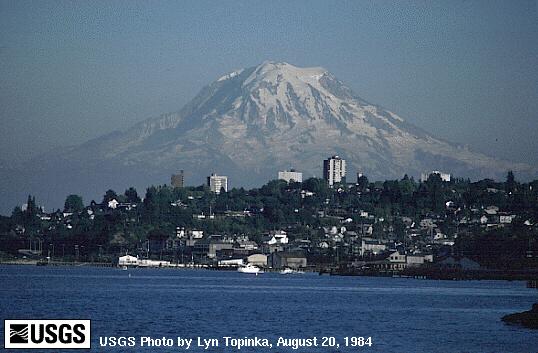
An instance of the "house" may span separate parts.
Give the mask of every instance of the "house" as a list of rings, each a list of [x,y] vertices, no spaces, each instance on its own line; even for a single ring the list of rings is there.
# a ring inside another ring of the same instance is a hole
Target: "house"
[[[190,230],[190,235],[191,235],[193,239],[202,239],[203,237],[203,230],[192,230],[191,232]]]
[[[399,264],[405,264],[406,262],[406,256],[405,254],[401,254],[399,251],[395,251],[395,252],[390,253],[387,259],[390,263]]]
[[[515,215],[507,214],[500,214],[499,217],[499,222],[502,224],[508,224],[512,223],[513,219],[515,219],[516,216]]]
[[[258,249],[258,245],[255,241],[251,241],[248,237],[244,236],[245,237],[238,237],[236,240],[236,248],[246,251],[253,251]]]
[[[312,247],[312,243],[311,240],[307,239],[296,239],[294,243],[297,248],[308,250]]]
[[[421,229],[426,230],[432,229],[433,228],[437,226],[434,220],[430,218],[425,218],[420,221],[420,225]]]
[[[279,230],[269,235],[271,237],[265,242],[269,245],[285,244],[289,243],[288,242],[287,232]]]
[[[115,209],[118,207],[119,203],[116,199],[113,199],[107,202],[109,203],[107,204],[108,208]]]
[[[301,198],[310,197],[314,195],[314,193],[310,191],[302,190],[301,193]]]
[[[365,254],[370,253],[376,255],[386,250],[386,245],[380,242],[379,240],[365,237],[366,238],[362,238],[361,243],[361,250],[360,255],[362,256]]]
[[[129,211],[130,211],[136,208],[137,206],[137,204],[136,203],[126,202],[122,202],[124,203],[119,203],[117,206],[117,208],[123,209]]]
[[[377,270],[384,271],[400,271],[404,270],[407,266],[406,255],[401,253],[398,251],[394,251],[389,254],[385,259],[381,260],[371,261],[367,264]]]
[[[285,267],[294,268],[302,268],[307,266],[307,260],[305,256],[300,252],[274,252],[268,256],[267,261],[268,265],[273,268],[287,268]]]
[[[191,230],[187,232],[188,237],[185,242],[185,246],[189,247],[193,247],[199,240],[203,239],[203,233],[205,233],[201,230]],[[185,232],[181,232],[181,229],[178,234],[177,227],[176,230],[176,236],[177,234],[180,238],[184,236],[185,236]]]
[[[372,224],[359,224],[357,228],[358,232],[363,235],[372,235],[373,233],[373,228]]]
[[[324,249],[328,249],[329,247],[329,245],[327,241],[323,241],[319,243],[318,246],[319,248]]]

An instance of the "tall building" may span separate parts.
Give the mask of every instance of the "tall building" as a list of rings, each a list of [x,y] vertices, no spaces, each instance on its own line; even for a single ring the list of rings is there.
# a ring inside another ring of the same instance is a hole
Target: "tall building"
[[[228,182],[227,176],[220,176],[212,172],[211,176],[207,177],[207,184],[212,192],[219,194],[222,188],[225,192],[227,192],[228,186],[227,182]]]
[[[184,171],[180,169],[179,173],[175,174],[172,174],[171,179],[171,186],[175,188],[178,187],[182,188],[183,186],[184,188]]]
[[[323,178],[328,182],[329,186],[333,186],[336,183],[345,182],[346,170],[346,161],[338,156],[336,155],[324,160],[323,166]]]
[[[293,181],[298,182],[302,182],[302,173],[298,172],[293,169],[289,170],[291,171],[279,171],[278,174],[278,179],[280,180],[284,180],[289,183],[289,182]]]

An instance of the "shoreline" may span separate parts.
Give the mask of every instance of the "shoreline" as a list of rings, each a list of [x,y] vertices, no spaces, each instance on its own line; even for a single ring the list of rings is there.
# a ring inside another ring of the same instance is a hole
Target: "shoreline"
[[[374,277],[399,278],[429,280],[458,281],[479,281],[483,280],[506,281],[518,281],[527,282],[527,288],[538,288],[538,277],[537,272],[492,270],[486,271],[443,271],[432,273],[431,271],[410,273],[402,272],[374,272],[370,271],[366,272],[352,272],[326,271],[321,268],[302,269],[307,273],[314,273],[320,275],[355,277]],[[22,260],[0,260],[0,265],[11,266],[76,267],[109,268],[116,268],[121,269],[121,267],[114,263],[90,262],[69,262],[57,261],[45,262],[38,260]],[[171,266],[156,267],[150,266],[139,266],[130,268],[170,269],[189,270],[187,269],[199,270],[234,272],[237,269],[229,267],[219,267],[204,265],[175,264]],[[263,269],[267,273],[278,273],[281,269]]]

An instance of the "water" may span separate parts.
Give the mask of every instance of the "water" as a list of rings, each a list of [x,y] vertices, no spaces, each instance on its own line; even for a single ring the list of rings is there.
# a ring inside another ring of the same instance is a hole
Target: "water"
[[[257,276],[232,272],[166,269],[131,269],[127,271],[108,268],[42,267],[32,266],[0,266],[0,319],[92,319],[92,352],[201,352],[204,348],[192,347],[187,351],[179,347],[139,347],[140,336],[176,338],[218,338],[221,346],[206,351],[213,352],[510,352],[538,352],[538,331],[506,325],[499,320],[503,315],[529,309],[538,299],[538,290],[525,288],[525,282],[485,281],[436,281],[384,278],[319,276],[315,274],[287,275],[268,273]],[[294,349],[274,346],[279,336],[289,338],[334,337],[340,348],[316,347]],[[224,336],[268,338],[273,344],[273,349],[249,348],[236,349],[222,346]],[[132,336],[138,341],[135,347],[99,347],[99,337]],[[344,347],[345,336],[350,337],[372,337],[372,347]]]

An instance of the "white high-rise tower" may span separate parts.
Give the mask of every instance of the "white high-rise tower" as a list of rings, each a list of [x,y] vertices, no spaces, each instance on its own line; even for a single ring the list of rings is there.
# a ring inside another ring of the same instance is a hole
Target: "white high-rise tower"
[[[220,176],[212,172],[211,176],[207,177],[207,184],[212,192],[219,194],[223,188],[226,193],[228,191],[227,176]]]
[[[336,183],[345,182],[346,170],[346,161],[338,156],[336,155],[324,160],[323,166],[323,178],[328,182],[329,186],[333,186]]]

